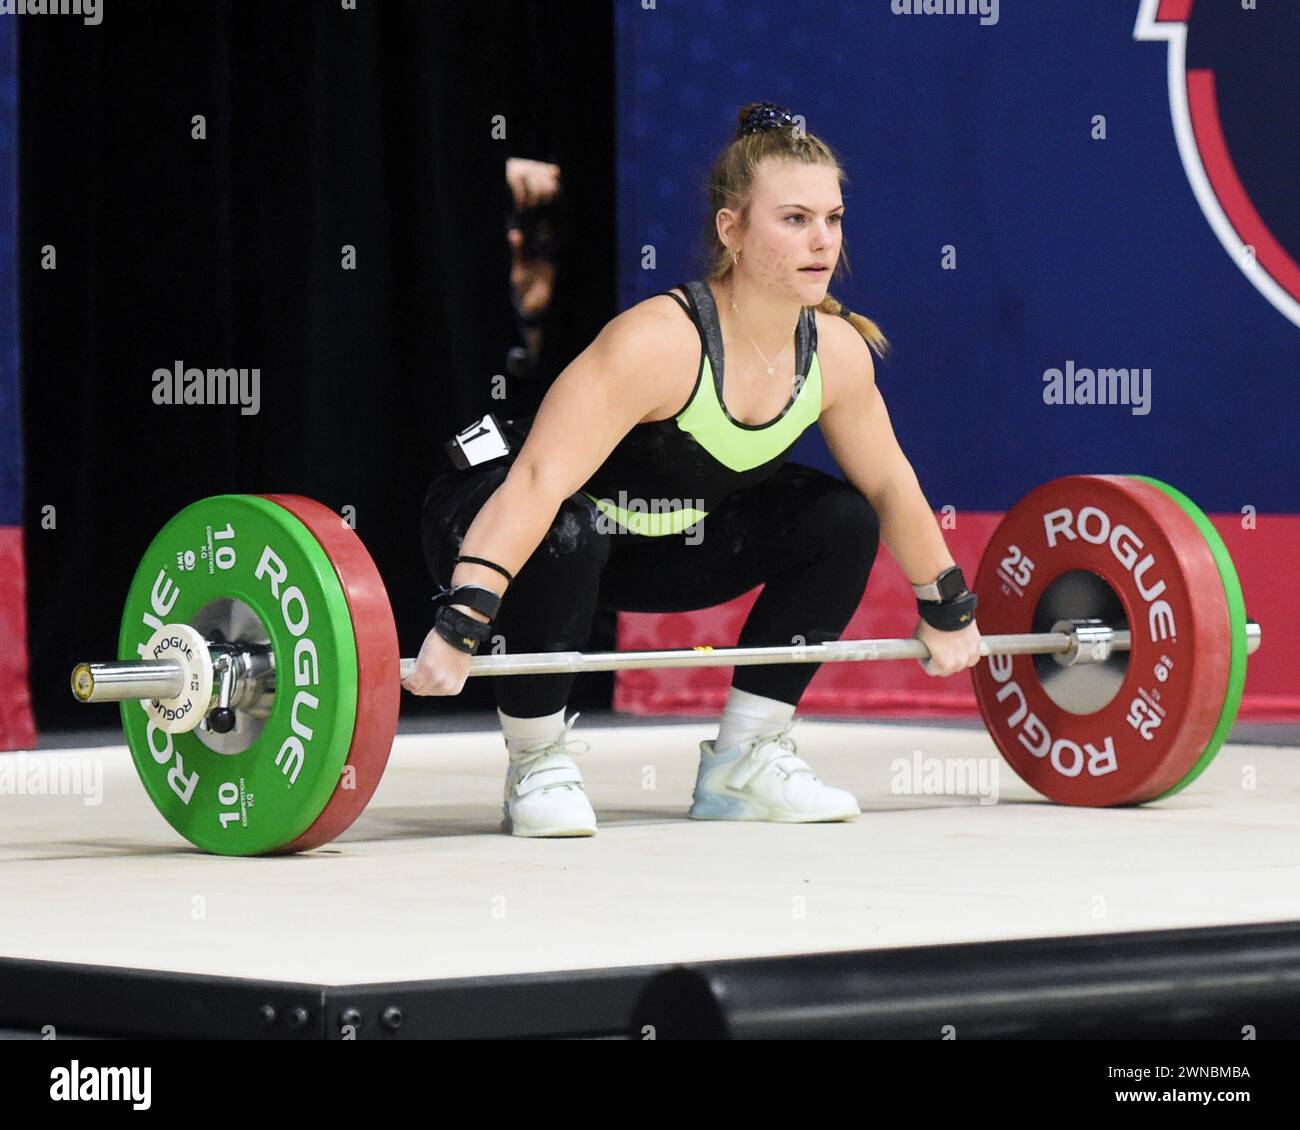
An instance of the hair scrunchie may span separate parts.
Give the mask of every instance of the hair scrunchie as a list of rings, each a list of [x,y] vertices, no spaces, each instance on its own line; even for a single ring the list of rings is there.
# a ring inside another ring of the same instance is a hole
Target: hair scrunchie
[[[757,105],[746,114],[737,131],[737,138],[760,132],[787,127],[793,127],[797,124],[791,111],[774,103],[765,102]]]

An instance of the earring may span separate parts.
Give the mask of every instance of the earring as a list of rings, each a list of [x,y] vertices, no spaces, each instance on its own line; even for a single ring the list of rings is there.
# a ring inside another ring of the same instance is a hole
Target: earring
[[[738,265],[738,252],[733,250],[732,254],[733,262],[733,266]]]

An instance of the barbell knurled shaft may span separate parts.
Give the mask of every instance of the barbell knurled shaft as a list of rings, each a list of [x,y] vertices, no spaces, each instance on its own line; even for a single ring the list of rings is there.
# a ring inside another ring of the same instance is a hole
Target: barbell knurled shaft
[[[913,639],[877,639],[871,640],[833,641],[812,645],[787,645],[770,647],[678,649],[592,653],[562,652],[475,656],[470,663],[470,676],[497,676],[520,674],[577,673],[631,669],[762,665],[796,663],[850,662],[929,658],[929,652],[923,642]],[[980,654],[1045,654],[1064,653],[1072,646],[1072,637],[1065,632],[982,637]],[[415,665],[415,660],[404,659],[400,662],[403,679]],[[1128,647],[1128,633],[1116,632],[1116,639],[1123,635],[1123,648]]]

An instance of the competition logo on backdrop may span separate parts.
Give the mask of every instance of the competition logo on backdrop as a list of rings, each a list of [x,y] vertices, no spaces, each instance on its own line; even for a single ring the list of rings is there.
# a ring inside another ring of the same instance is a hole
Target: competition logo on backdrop
[[[1173,124],[1182,163],[1196,198],[1214,233],[1252,284],[1290,321],[1300,327],[1300,113],[1300,0],[1141,0],[1134,35],[1137,40],[1163,40],[1168,42],[1168,90]]]

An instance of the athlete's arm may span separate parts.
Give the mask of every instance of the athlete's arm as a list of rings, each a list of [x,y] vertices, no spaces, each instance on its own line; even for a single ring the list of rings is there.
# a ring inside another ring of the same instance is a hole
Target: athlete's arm
[[[882,541],[913,584],[927,583],[954,563],[933,512],[922,491],[915,472],[898,444],[882,397],[876,385],[870,349],[848,323],[831,330],[836,340],[828,355],[833,377],[831,394],[824,402],[820,425],[831,452],[848,479],[871,502],[878,515]],[[913,636],[926,644],[931,656],[921,664],[928,675],[949,676],[972,666],[979,660],[979,629],[974,622],[959,631],[940,631],[919,618]]]
[[[642,302],[611,320],[589,346],[557,377],[542,401],[527,438],[503,483],[485,503],[463,537],[460,554],[487,558],[516,574],[545,536],[562,502],[587,480],[634,425],[669,401],[674,359],[681,360],[684,327],[691,328],[664,300]],[[507,586],[505,578],[487,567],[463,563],[456,566],[452,584],[479,583],[501,593]]]
[[[584,351],[558,376],[544,398],[527,437],[505,480],[482,506],[463,538],[459,553],[491,560],[516,575],[547,533],[561,503],[588,479],[632,426],[668,402],[674,366],[691,347],[682,340],[683,319],[674,319],[669,299],[648,299],[613,319]],[[407,690],[421,695],[455,695],[462,689],[470,668],[470,656],[452,647],[431,628],[423,643],[415,666],[402,683]],[[452,585],[479,584],[499,594],[509,588],[504,576],[485,566],[462,562],[452,571]],[[486,621],[482,613],[457,605],[469,616]]]

